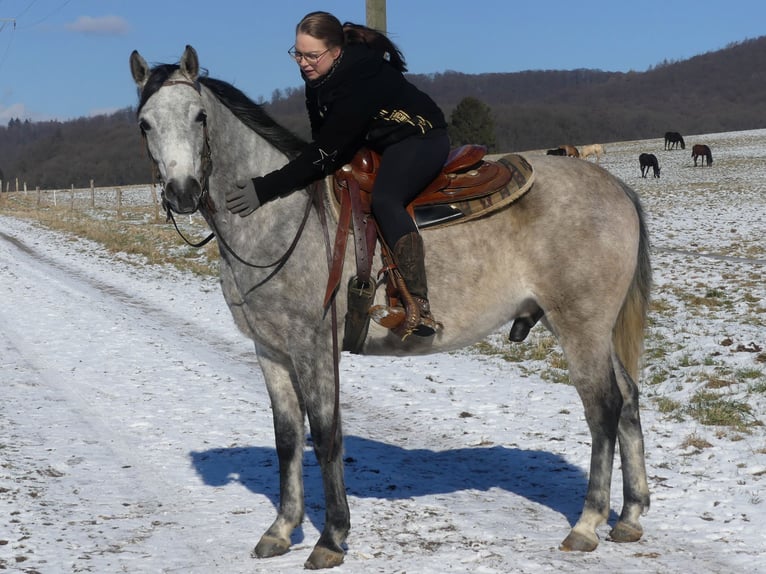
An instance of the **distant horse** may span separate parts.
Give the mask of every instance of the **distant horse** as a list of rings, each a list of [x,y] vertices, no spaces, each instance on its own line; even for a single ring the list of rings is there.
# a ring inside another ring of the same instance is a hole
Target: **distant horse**
[[[139,90],[138,124],[162,187],[162,197],[169,214],[200,212],[215,233],[219,248],[222,292],[238,327],[253,340],[271,403],[279,468],[280,499],[277,517],[255,546],[254,555],[263,558],[286,554],[304,517],[303,457],[306,444],[305,421],[307,416],[324,489],[325,519],[322,532],[306,563],[307,569],[328,568],[341,564],[351,520],[344,477],[343,437],[335,375],[339,357],[334,351],[333,336],[342,336],[343,323],[326,316],[323,302],[329,274],[328,239],[322,221],[337,222],[321,188],[313,185],[267,203],[245,218],[227,211],[225,193],[240,180],[280,168],[304,149],[306,144],[269,117],[263,109],[230,84],[201,74],[196,51],[188,45],[179,63],[150,67],[136,50],[130,56],[131,75]],[[591,551],[599,545],[596,530],[610,515],[610,490],[616,445],[619,440],[624,505],[609,537],[620,542],[639,541],[643,532],[638,518],[650,505],[636,382],[648,311],[651,270],[648,233],[638,195],[622,181],[590,162],[566,162],[540,155],[534,157],[535,182],[532,189],[509,206],[483,218],[451,226],[423,230],[432,310],[445,326],[430,338],[411,336],[404,340],[373,322],[362,353],[395,356],[448,352],[479,341],[516,319],[541,319],[559,341],[567,360],[571,382],[581,398],[592,444],[588,484],[582,514],[561,545],[562,550]],[[346,264],[335,301],[339,318],[347,311],[347,286],[355,270]],[[354,259],[353,240],[345,251],[346,262]],[[372,274],[375,278],[383,263],[375,260]],[[377,289],[377,301],[384,302],[385,289]]]
[[[665,149],[675,149],[680,145],[681,149],[685,149],[685,143],[683,138],[680,133],[676,132],[671,132],[669,131],[665,133]]]
[[[575,146],[569,145],[563,145],[558,147],[560,148],[558,149],[563,149],[565,152],[566,156],[571,157],[580,157],[580,154],[578,150]]]
[[[553,148],[555,149],[551,149],[547,150],[546,155],[553,156],[566,156],[567,154],[566,150],[562,148]]]
[[[585,159],[592,155],[596,155],[596,161],[600,163],[600,157],[606,153],[604,147],[600,144],[592,144],[580,147],[580,158]]]
[[[641,171],[641,175],[644,179],[650,167],[653,169],[653,178],[660,178],[660,169],[657,158],[654,154],[643,153],[639,155],[639,160]]]
[[[694,161],[694,166],[697,166],[697,158],[702,157],[701,165],[705,165],[710,166],[713,162],[712,153],[710,149],[707,145],[701,144],[695,144],[692,149],[692,157]]]

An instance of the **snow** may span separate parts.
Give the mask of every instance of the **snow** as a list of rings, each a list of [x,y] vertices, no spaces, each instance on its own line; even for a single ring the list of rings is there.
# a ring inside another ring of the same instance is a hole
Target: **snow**
[[[346,559],[336,572],[447,573],[643,572],[672,573],[766,572],[761,555],[766,551],[766,432],[761,424],[765,408],[766,243],[763,238],[766,177],[766,130],[687,137],[687,150],[663,151],[661,139],[610,144],[600,163],[640,191],[652,237],[656,287],[641,390],[652,507],[643,519],[644,539],[626,546],[606,541],[609,525],[598,530],[603,543],[591,554],[563,553],[556,549],[579,514],[586,487],[590,440],[579,399],[571,386],[547,381],[545,361],[514,362],[472,351],[395,360],[344,355],[341,366],[347,484],[353,520]],[[235,328],[216,281],[108,253],[96,244],[0,214],[0,386],[0,569],[32,573],[277,573],[301,571],[324,521],[319,471],[309,447],[306,452],[307,517],[289,554],[264,561],[250,557],[251,549],[274,518],[278,501],[278,476],[269,402],[251,345]],[[659,397],[687,406],[714,376],[727,400],[747,402],[750,409],[747,429],[702,424],[687,414],[661,411]],[[658,155],[663,177],[641,179],[637,157],[644,150]],[[714,153],[713,167],[692,167],[691,143],[709,143]],[[622,504],[618,459],[612,489],[612,524]],[[538,326],[523,345],[534,345],[546,336]],[[506,330],[488,341],[507,350]]]

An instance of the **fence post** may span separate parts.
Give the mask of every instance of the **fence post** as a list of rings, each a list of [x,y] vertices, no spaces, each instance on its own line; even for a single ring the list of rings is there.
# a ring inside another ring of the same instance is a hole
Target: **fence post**
[[[19,182],[18,178],[19,177],[15,178],[15,182],[16,186],[15,187],[17,193],[19,190]]]
[[[41,194],[39,186],[36,187],[37,197],[37,207],[40,207],[41,205]]]
[[[121,219],[122,201],[122,189],[118,187],[117,190],[117,220]]]
[[[159,203],[156,186],[152,183],[151,189],[151,193],[152,199],[155,209],[155,221],[158,222],[160,221],[160,210]]]
[[[91,208],[95,208],[95,197],[94,182],[92,178],[90,181],[90,190],[91,200],[90,202]]]
[[[74,186],[75,185],[71,184],[71,191],[70,206],[70,210],[74,211],[75,197],[75,193]]]

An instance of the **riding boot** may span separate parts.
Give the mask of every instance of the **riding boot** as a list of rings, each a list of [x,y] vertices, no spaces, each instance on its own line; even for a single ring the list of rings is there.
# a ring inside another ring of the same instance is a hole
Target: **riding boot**
[[[442,325],[436,321],[431,313],[428,298],[426,274],[424,258],[424,246],[422,238],[418,232],[410,232],[398,240],[393,249],[393,256],[407,288],[417,304],[420,312],[420,323],[412,333],[422,337],[433,335],[437,329]]]

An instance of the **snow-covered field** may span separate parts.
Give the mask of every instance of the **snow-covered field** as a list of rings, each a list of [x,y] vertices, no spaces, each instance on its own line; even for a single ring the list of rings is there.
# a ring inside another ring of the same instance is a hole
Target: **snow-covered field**
[[[766,259],[763,219],[766,215],[766,130],[687,137],[687,150],[664,151],[662,139],[608,145],[600,164],[633,185],[641,194],[651,231],[656,284],[642,388],[642,412],[653,506],[643,520],[645,536],[638,544],[621,545],[605,541],[608,525],[601,528],[602,545],[592,554],[565,554],[556,549],[579,514],[586,485],[590,437],[573,387],[548,381],[546,361],[513,362],[473,351],[398,360],[344,356],[341,367],[348,487],[353,520],[346,562],[335,571],[424,574],[451,572],[504,573],[580,572],[741,573],[766,572],[766,431],[761,423],[766,417]],[[266,561],[250,558],[249,551],[276,515],[278,477],[269,403],[250,343],[235,329],[216,282],[110,254],[93,243],[49,231],[0,213],[0,569],[31,573],[277,573],[301,571],[324,520],[320,481],[310,448],[306,453],[307,517],[290,554]],[[706,423],[698,409],[701,397],[742,414],[739,428]],[[641,179],[637,157],[643,151],[658,155],[663,177]],[[692,167],[691,144],[708,143],[715,157],[713,167]],[[612,507],[619,513],[622,487],[616,471]],[[538,326],[523,345],[534,346],[546,336]],[[509,349],[502,332],[490,342]]]

